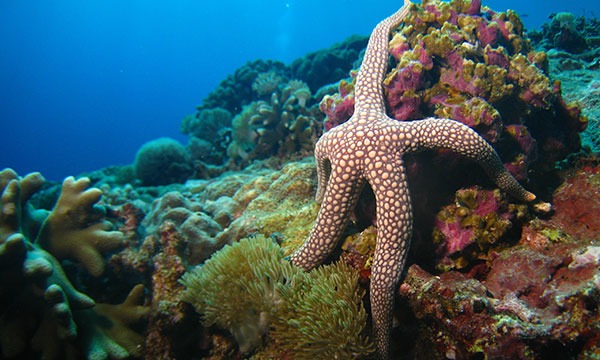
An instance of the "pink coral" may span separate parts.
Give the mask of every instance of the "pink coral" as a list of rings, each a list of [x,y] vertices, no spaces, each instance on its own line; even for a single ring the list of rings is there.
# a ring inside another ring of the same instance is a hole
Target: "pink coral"
[[[319,107],[326,116],[324,127],[326,131],[345,122],[353,115],[354,109],[354,85],[356,74],[356,72],[351,72],[352,81],[341,80],[338,85],[339,94],[330,95],[326,95],[322,100]]]
[[[416,8],[393,36],[388,47],[397,65],[387,74],[384,84],[389,115],[402,121],[434,116],[451,118],[470,126],[488,140],[500,154],[513,175],[522,180],[528,179],[532,170],[541,176],[552,170],[554,163],[564,158],[570,153],[579,149],[579,133],[585,128],[586,120],[578,107],[563,101],[559,87],[552,84],[547,75],[548,66],[546,54],[533,51],[524,31],[523,23],[513,11],[496,12],[482,6],[480,1],[454,1],[446,2],[431,0]],[[328,116],[324,128],[329,129],[346,120],[349,114],[351,93],[343,93],[340,89],[340,94],[323,100],[320,107]],[[521,127],[518,131],[510,126]]]
[[[456,192],[454,204],[444,207],[438,214],[435,221],[433,241],[437,244],[438,268],[445,269],[466,267],[471,259],[485,257],[484,253],[496,244],[500,238],[504,236],[522,214],[520,214],[518,208],[508,204],[498,191],[481,190],[476,188],[461,189]]]
[[[445,222],[437,218],[435,225],[448,241],[444,244],[443,249],[444,255],[451,255],[463,250],[468,246],[475,242],[475,235],[472,229],[465,228],[460,224],[460,220],[456,220],[451,222]]]

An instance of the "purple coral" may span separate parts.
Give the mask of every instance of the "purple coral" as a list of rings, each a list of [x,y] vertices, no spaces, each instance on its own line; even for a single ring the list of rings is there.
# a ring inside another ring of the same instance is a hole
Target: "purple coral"
[[[547,62],[545,54],[535,52],[531,47],[519,18],[513,11],[497,12],[481,7],[481,1],[428,1],[411,14],[390,41],[390,52],[397,63],[383,80],[389,115],[402,121],[435,116],[455,119],[471,127],[492,144],[513,174],[520,179],[528,179],[531,173],[542,176],[552,169],[555,162],[565,158],[567,154],[579,149],[579,134],[585,127],[586,121],[577,106],[564,103],[558,86],[552,84],[547,75]],[[320,107],[327,115],[326,130],[349,118],[351,93],[342,94],[340,88],[340,94],[323,100]]]
[[[443,245],[438,248],[438,255],[445,257],[452,255],[463,250],[468,246],[475,242],[475,235],[473,230],[462,226],[459,219],[455,219],[452,221],[444,221],[438,218],[435,222],[435,226],[447,240]]]
[[[518,217],[514,206],[509,205],[498,191],[482,190],[475,187],[457,191],[454,204],[446,206],[438,214],[435,221],[434,236],[434,241],[437,245],[436,254],[438,258],[438,267],[442,269],[459,268],[465,267],[471,259],[478,258],[482,252],[486,251],[496,244],[500,238],[504,236]]]
[[[324,127],[326,131],[345,122],[353,115],[354,109],[354,84],[345,80],[341,80],[338,86],[339,93],[332,96],[326,95],[319,105],[322,112],[326,114],[326,118],[324,123]]]
[[[447,55],[446,59],[448,66],[441,69],[440,82],[460,92],[476,97],[484,96],[488,91],[485,86],[485,82],[479,74],[473,74],[471,70],[467,70],[467,67],[474,68],[474,63],[470,60],[463,58],[463,56],[456,51],[452,51]]]

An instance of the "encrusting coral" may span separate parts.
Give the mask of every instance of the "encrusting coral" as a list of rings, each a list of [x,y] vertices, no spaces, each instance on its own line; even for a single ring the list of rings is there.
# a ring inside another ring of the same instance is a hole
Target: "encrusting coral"
[[[363,333],[366,322],[366,314],[361,301],[364,291],[358,284],[358,275],[343,263],[330,265],[312,273],[306,273],[286,260],[280,247],[271,239],[260,235],[253,238],[246,238],[217,252],[204,264],[185,274],[181,279],[186,288],[182,300],[191,303],[202,316],[204,326],[214,325],[227,330],[234,336],[241,352],[247,353],[259,347],[263,342],[263,337],[267,336],[269,340],[256,356],[290,357],[296,359],[311,359],[318,355],[334,358],[354,358],[369,354],[373,348]]]
[[[102,191],[89,187],[89,178],[76,179],[70,177],[64,180],[59,200],[51,211],[35,209],[29,201],[32,195],[40,189],[45,181],[39,173],[32,173],[22,178],[10,169],[0,171],[0,210],[0,300],[2,307],[0,326],[1,339],[0,346],[4,357],[11,358],[18,356],[37,354],[45,358],[52,359],[81,353],[88,355],[104,351],[108,354],[125,339],[91,334],[86,330],[98,323],[85,321],[87,314],[100,314],[102,307],[97,307],[91,298],[75,289],[65,274],[58,259],[69,259],[81,265],[93,276],[100,276],[104,269],[104,260],[101,253],[115,249],[123,243],[123,233],[109,230],[108,224],[102,221],[104,213],[97,204]],[[78,350],[69,344],[75,339],[82,340],[86,335],[94,346],[81,345]],[[127,350],[119,351],[121,357],[133,354]],[[101,320],[107,324],[114,324],[113,320]],[[133,317],[138,321],[142,315]]]
[[[519,17],[513,12],[495,12],[481,5],[481,1],[427,1],[414,9],[389,41],[389,50],[397,64],[387,73],[384,82],[386,104],[391,115],[399,121],[408,121],[429,116],[452,118],[472,128],[493,145],[513,175],[520,180],[527,179],[533,169],[542,175],[551,169],[554,163],[580,147],[579,133],[587,127],[587,121],[576,104],[567,104],[562,98],[560,84],[552,82],[548,77],[548,65],[545,53],[533,51]],[[331,127],[343,123],[352,115],[351,108],[354,102],[354,79],[340,84],[339,93],[323,99],[320,106],[327,115],[326,123]]]
[[[473,187],[458,190],[455,195],[455,200],[453,204],[445,206],[438,214],[436,218],[433,239],[434,243],[438,245],[436,253],[438,257],[437,267],[441,270],[448,270],[452,268],[460,269],[466,267],[469,262],[474,259],[483,260],[488,251],[498,245],[501,239],[513,227],[513,223],[522,222],[527,219],[529,212],[527,206],[521,204],[509,203],[505,196],[498,190],[484,190]]]
[[[480,256],[486,260],[468,266],[460,271],[451,270],[436,276],[416,265],[412,266],[399,290],[399,295],[407,301],[420,324],[412,352],[423,358],[439,358],[452,354],[457,358],[481,357],[486,358],[508,357],[513,358],[597,358],[600,353],[600,330],[597,325],[600,318],[600,222],[596,215],[600,209],[600,168],[597,157],[580,158],[561,174],[563,182],[552,194],[553,212],[541,218],[534,218],[526,222],[519,234],[512,234],[513,243],[483,251]],[[460,210],[463,205],[458,205],[452,212],[464,214],[466,220],[478,211],[477,207]],[[438,262],[439,268],[447,265],[446,258]],[[475,196],[485,196],[481,192],[468,189]],[[457,250],[456,254],[461,255],[464,250]]]

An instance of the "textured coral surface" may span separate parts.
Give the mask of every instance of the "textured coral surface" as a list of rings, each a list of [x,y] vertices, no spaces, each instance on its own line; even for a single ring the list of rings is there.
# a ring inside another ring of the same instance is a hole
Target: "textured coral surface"
[[[465,273],[451,271],[435,277],[415,264],[411,267],[398,293],[407,300],[420,323],[415,353],[430,358],[442,358],[451,352],[459,358],[469,358],[478,354],[486,358],[506,357],[526,359],[532,358],[567,357],[577,354],[584,359],[598,356],[598,344],[600,312],[600,231],[596,216],[600,202],[600,184],[597,180],[599,167],[595,159],[591,164],[584,161],[576,170],[568,172],[564,182],[553,195],[554,213],[548,219],[533,219],[526,225],[516,246],[490,252],[485,262]]]
[[[312,151],[319,136],[346,121],[353,114],[355,77],[367,38],[356,37],[288,64],[260,60],[246,64],[222,82],[180,126],[189,139],[186,146],[173,140],[152,142],[141,150],[136,164],[99,170],[58,184],[45,181],[39,173],[20,176],[8,168],[0,172],[0,359],[144,358],[149,359],[242,359],[373,358],[368,289],[377,235],[374,193],[365,187],[344,238],[324,266],[308,274],[292,266],[287,258],[307,239],[320,207],[314,199],[317,183]],[[507,168],[539,196],[540,202],[530,206],[515,201],[486,181],[482,171],[447,150],[437,150],[404,158],[415,212],[413,244],[394,310],[393,357],[400,359],[532,359],[563,358],[596,359],[600,357],[600,195],[599,127],[598,22],[556,13],[540,32],[526,31],[515,12],[495,12],[475,0],[429,1],[417,6],[389,38],[390,66],[383,85],[388,114],[403,122],[429,116],[448,117],[472,127],[496,148]]]

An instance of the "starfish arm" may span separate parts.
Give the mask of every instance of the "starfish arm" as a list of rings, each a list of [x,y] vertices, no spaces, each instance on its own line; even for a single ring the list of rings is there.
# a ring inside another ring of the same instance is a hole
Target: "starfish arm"
[[[379,110],[385,108],[382,87],[382,83],[388,66],[387,57],[389,42],[388,40],[391,29],[398,25],[409,13],[412,4],[409,0],[405,0],[403,5],[398,11],[382,21],[377,25],[373,31],[368,43],[363,62],[359,71],[355,88],[355,109],[365,109],[370,108]],[[380,56],[384,54],[387,56]]]
[[[428,149],[446,148],[478,162],[484,169],[487,174],[500,188],[519,200],[529,202],[535,200],[536,196],[523,188],[504,166],[495,150],[476,132],[462,123],[449,119],[428,118],[423,120],[401,123],[409,127],[408,136],[401,140],[400,146],[411,152]]]
[[[364,180],[346,181],[340,181],[341,174],[336,173],[335,168],[332,172],[316,222],[308,238],[302,246],[292,255],[291,260],[294,264],[301,267],[306,270],[310,270],[321,264],[326,257],[331,254],[341,237],[349,221],[351,212],[355,206],[359,195],[364,185]]]
[[[392,313],[395,293],[405,261],[412,234],[412,208],[403,165],[401,161],[396,161],[393,172],[386,172],[385,180],[382,180],[382,173],[373,171],[369,177],[375,194],[377,206],[377,242],[372,267],[372,274],[370,288],[371,307],[375,339],[379,356],[384,359],[389,356],[390,333],[392,328]]]

